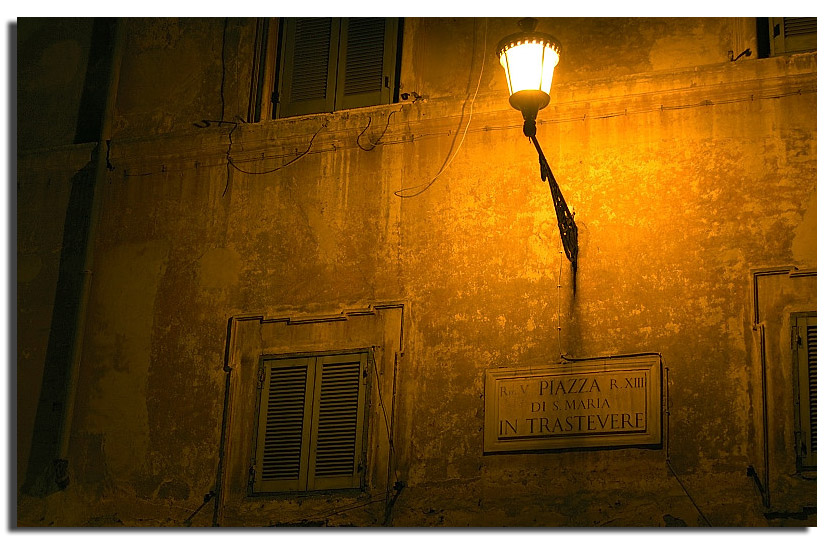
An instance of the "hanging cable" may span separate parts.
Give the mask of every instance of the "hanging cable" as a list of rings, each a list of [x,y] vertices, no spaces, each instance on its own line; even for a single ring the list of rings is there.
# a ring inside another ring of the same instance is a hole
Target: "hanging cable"
[[[397,467],[397,455],[394,447],[392,426],[389,421],[382,396],[382,389],[378,372],[376,356],[372,348],[372,363],[376,379],[377,387],[378,397],[383,414],[390,450],[386,480],[385,500],[386,504],[384,521],[384,525],[389,525],[391,519],[394,503],[398,498],[405,485],[400,479],[399,473]],[[395,493],[393,498],[389,497],[391,489],[390,485],[391,471],[392,465],[394,468],[395,480],[394,487]],[[392,411],[394,409],[392,400]],[[396,374],[393,380],[396,380]]]
[[[337,508],[322,511],[296,518],[286,522],[278,522],[267,525],[274,526],[295,525],[305,520],[310,521],[319,518],[326,519],[322,522],[326,522],[327,517],[337,514],[339,514],[385,500],[385,492],[379,492],[366,499],[358,500]]]
[[[231,177],[230,164],[231,166],[231,151],[233,143],[232,135],[237,128],[239,124],[234,123],[232,128],[228,134],[228,145],[226,153],[227,164],[226,165],[226,182],[224,190],[221,197],[224,197],[228,189]]]
[[[673,468],[669,451],[669,417],[670,413],[669,408],[670,403],[669,386],[669,371],[664,362],[661,352],[643,352],[641,353],[635,353],[585,358],[572,358],[565,356],[561,356],[562,360],[570,362],[577,362],[620,358],[637,357],[653,355],[658,357],[660,366],[662,371],[666,371],[665,376],[665,390],[666,396],[665,411],[667,418],[667,434],[665,458],[665,462],[671,473],[698,513],[708,526],[712,526],[708,518],[706,517]]]
[[[328,122],[327,121],[315,132],[310,141],[306,150],[286,163],[274,168],[262,172],[250,171],[244,170],[238,167],[229,155],[227,155],[227,160],[230,165],[237,170],[245,174],[256,175],[260,175],[272,173],[284,168],[294,163],[309,153],[317,136],[324,128],[328,126]]]
[[[395,113],[402,112],[402,105],[400,110],[390,112],[388,116],[386,124],[384,129],[381,134],[376,140],[375,142],[371,142],[370,137],[368,141],[372,144],[370,148],[364,148],[360,142],[360,138],[369,128],[373,119],[369,115],[368,123],[361,133],[357,137],[356,142],[358,147],[364,151],[369,152],[376,148],[386,133],[388,129],[391,118]]]
[[[664,363],[663,358],[659,352],[658,354],[664,376],[665,409],[666,423],[665,462],[675,479],[690,501],[693,506],[708,526],[712,527],[711,523],[701,510],[673,468],[671,463],[669,442],[670,412],[669,368]]]
[[[378,396],[383,413],[390,450],[392,457],[396,459],[396,455],[392,438],[392,433],[384,403],[382,397],[382,393],[379,376],[376,363],[376,358],[373,357],[373,366],[376,379]],[[395,477],[399,482],[399,477],[396,465],[396,463],[394,469],[395,473]]]
[[[442,166],[436,175],[428,182],[401,189],[394,192],[397,197],[404,198],[409,198],[416,197],[429,189],[437,180],[455,158],[460,150],[468,132],[469,127],[472,120],[474,104],[477,97],[482,79],[486,55],[487,22],[485,19],[483,56],[481,68],[476,88],[470,106],[469,117],[462,136],[457,147],[452,155]],[[418,189],[415,193],[406,194],[403,192],[407,192]]]
[[[666,460],[666,464],[670,470],[675,479],[701,517],[709,527],[713,526],[698,506],[693,498],[690,494],[673,468],[670,461],[669,455]]]
[[[202,504],[194,511],[183,521],[183,525],[187,527],[191,527],[192,520],[210,501],[214,498],[216,494],[214,490],[213,490],[204,495],[204,499]]]

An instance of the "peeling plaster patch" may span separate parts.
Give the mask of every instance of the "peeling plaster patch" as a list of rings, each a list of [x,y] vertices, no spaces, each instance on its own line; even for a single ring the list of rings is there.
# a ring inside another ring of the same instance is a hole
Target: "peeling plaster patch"
[[[719,253],[717,256],[718,261],[725,264],[726,267],[735,267],[744,264],[744,254],[739,248],[732,248]]]
[[[534,331],[536,327],[535,320],[534,322],[533,318],[529,318],[526,325],[526,330],[530,332]]]
[[[809,204],[805,211],[799,224],[795,229],[791,249],[794,260],[798,263],[809,264],[815,264],[817,260],[817,201],[815,190],[809,197]]]
[[[135,33],[131,37],[135,42],[136,47],[143,49],[172,49],[179,41],[183,34],[183,27],[178,23],[178,18],[159,18],[157,19],[145,19],[142,26],[138,25],[134,28],[139,28],[145,31],[141,33]]]
[[[239,276],[241,268],[241,261],[240,257],[236,251],[230,248],[214,248],[207,251],[200,259],[198,271],[198,280],[201,286],[208,288],[225,288],[237,284],[239,280]]]
[[[187,484],[180,481],[175,480],[173,481],[166,481],[161,484],[158,491],[157,496],[162,499],[168,499],[185,500],[189,498],[190,488]]]
[[[728,318],[727,323],[728,339],[733,342],[733,346],[741,352],[745,353],[746,349],[745,341],[743,334],[748,332],[746,331],[744,312],[741,308],[738,316]]]
[[[326,265],[335,266],[340,260],[341,249],[337,242],[337,238],[334,228],[339,226],[339,217],[334,218],[328,214],[324,205],[318,210],[312,210],[307,216],[308,230],[312,237],[316,242],[316,256],[319,261]]]

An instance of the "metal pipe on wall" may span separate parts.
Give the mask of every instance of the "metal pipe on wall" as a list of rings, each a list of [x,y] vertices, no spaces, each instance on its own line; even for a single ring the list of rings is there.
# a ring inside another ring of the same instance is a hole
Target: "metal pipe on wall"
[[[92,281],[95,239],[96,230],[101,212],[101,186],[106,179],[108,150],[112,133],[112,124],[124,45],[124,21],[117,19],[115,25],[113,50],[110,67],[107,93],[104,106],[98,142],[95,152],[95,165],[93,185],[93,200],[87,242],[84,252],[82,273],[84,277],[81,290],[79,307],[75,320],[75,332],[73,337],[70,364],[66,386],[64,411],[60,429],[59,444],[56,456],[57,460],[67,460],[77,386],[78,375],[83,348],[83,341]]]

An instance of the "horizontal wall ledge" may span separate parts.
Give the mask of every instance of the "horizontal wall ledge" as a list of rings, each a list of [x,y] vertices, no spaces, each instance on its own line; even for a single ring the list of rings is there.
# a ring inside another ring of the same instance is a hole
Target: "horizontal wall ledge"
[[[181,132],[145,138],[114,140],[111,144],[110,162],[115,166],[111,176],[149,175],[188,168],[225,167],[229,164],[244,173],[261,173],[267,166],[283,168],[302,155],[355,150],[363,143],[365,148],[405,145],[424,139],[451,138],[462,130],[461,120],[469,115],[472,97],[446,97],[274,120],[257,123],[211,123],[207,126],[191,126]],[[703,107],[717,107],[731,104],[813,94],[817,92],[816,52],[766,59],[743,60],[682,70],[648,73],[553,86],[551,103],[538,115],[538,124],[584,122],[624,115],[634,115]],[[489,92],[476,96],[469,132],[504,130],[517,131],[522,127],[522,116],[511,108],[505,92]]]

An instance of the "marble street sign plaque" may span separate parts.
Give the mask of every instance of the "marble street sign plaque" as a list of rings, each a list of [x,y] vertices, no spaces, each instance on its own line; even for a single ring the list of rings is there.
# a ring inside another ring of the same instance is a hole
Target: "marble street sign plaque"
[[[484,452],[507,452],[528,450],[639,445],[661,445],[661,365],[658,356],[621,357],[533,368],[503,368],[485,371],[485,405]]]

